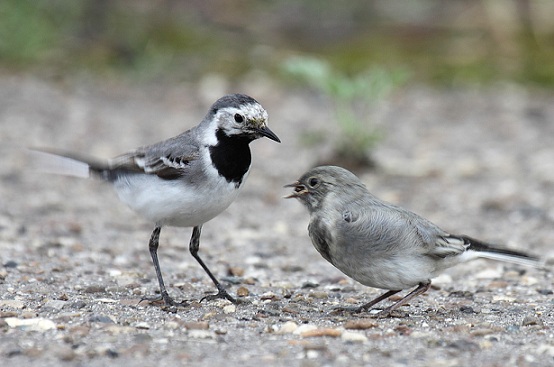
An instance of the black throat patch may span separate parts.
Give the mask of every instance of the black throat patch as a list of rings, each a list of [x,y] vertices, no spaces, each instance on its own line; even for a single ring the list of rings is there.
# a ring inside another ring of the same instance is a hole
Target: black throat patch
[[[236,187],[240,186],[245,175],[248,171],[251,163],[251,154],[249,146],[251,139],[245,137],[237,136],[229,137],[221,130],[217,130],[216,135],[218,141],[217,145],[209,147],[210,153],[213,166],[217,169],[218,173],[222,176],[229,182],[234,182]]]

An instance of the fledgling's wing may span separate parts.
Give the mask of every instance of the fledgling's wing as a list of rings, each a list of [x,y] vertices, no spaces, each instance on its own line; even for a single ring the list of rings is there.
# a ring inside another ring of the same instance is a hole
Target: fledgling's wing
[[[404,253],[424,254],[434,249],[436,238],[448,234],[425,219],[404,209],[382,201],[372,196],[365,196],[342,206],[342,219],[338,221],[337,226],[341,235],[352,241],[362,241],[370,246],[373,254],[397,251]]]

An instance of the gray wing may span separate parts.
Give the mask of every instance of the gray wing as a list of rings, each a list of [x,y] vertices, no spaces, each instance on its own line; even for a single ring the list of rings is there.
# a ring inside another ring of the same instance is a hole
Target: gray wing
[[[356,243],[360,241],[367,243],[376,256],[393,251],[398,251],[444,258],[445,257],[457,255],[465,251],[466,247],[463,241],[453,237],[426,219],[410,211],[379,200],[373,197],[365,198],[355,201],[343,206],[338,226],[344,243]]]
[[[121,172],[133,172],[151,174],[155,174],[161,178],[169,180],[181,177],[187,170],[193,161],[197,160],[199,156],[200,145],[194,135],[193,131],[190,130],[185,133],[156,144],[140,148],[132,152],[115,157],[109,163],[111,174],[117,175]]]

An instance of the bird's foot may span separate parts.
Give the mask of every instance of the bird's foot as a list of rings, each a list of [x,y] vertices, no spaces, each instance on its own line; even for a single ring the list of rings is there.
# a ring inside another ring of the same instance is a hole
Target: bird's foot
[[[206,301],[210,301],[218,299],[226,299],[233,303],[233,304],[237,304],[237,300],[233,297],[222,287],[218,287],[218,293],[205,296],[199,301],[201,302]]]
[[[154,296],[150,297],[147,296],[142,298],[139,302],[139,304],[145,302],[151,305],[160,305],[165,308],[182,308],[187,307],[191,304],[185,301],[177,302],[167,294],[162,294],[158,296]]]
[[[353,307],[341,306],[337,306],[339,307],[334,307],[330,312],[331,315],[341,315],[345,313],[353,314],[354,313],[358,313],[362,311],[362,308],[360,307]]]
[[[371,317],[380,319],[389,318],[405,318],[410,317],[408,313],[397,310],[387,308],[374,314],[370,315]]]

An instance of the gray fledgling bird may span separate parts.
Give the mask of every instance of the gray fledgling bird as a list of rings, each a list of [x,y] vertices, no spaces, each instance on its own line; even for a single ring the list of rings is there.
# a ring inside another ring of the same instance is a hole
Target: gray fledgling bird
[[[323,257],[346,275],[367,286],[389,290],[361,307],[357,311],[367,310],[383,300],[405,289],[418,286],[405,297],[379,313],[379,317],[385,317],[400,306],[429,289],[433,278],[445,269],[465,261],[479,257],[505,261],[530,266],[539,266],[538,259],[522,252],[499,248],[466,236],[449,234],[429,221],[410,211],[383,201],[372,195],[355,175],[349,171],[335,166],[322,166],[311,169],[296,182],[287,186],[295,189],[287,198],[297,198],[306,206],[310,214],[308,232],[314,246]]]
[[[235,200],[249,173],[251,162],[250,142],[263,136],[280,143],[279,138],[267,127],[268,113],[254,98],[241,94],[223,96],[213,104],[200,124],[179,135],[156,144],[139,148],[132,152],[118,156],[106,162],[51,150],[37,152],[40,166],[44,171],[81,177],[95,176],[111,183],[120,199],[132,209],[156,225],[150,239],[149,249],[156,272],[162,299],[166,305],[182,305],[170,297],[165,287],[157,255],[161,226],[193,227],[189,248],[192,255],[202,267],[218,289],[218,293],[203,299],[225,298],[235,302],[198,255],[200,234],[203,224],[220,214]]]

